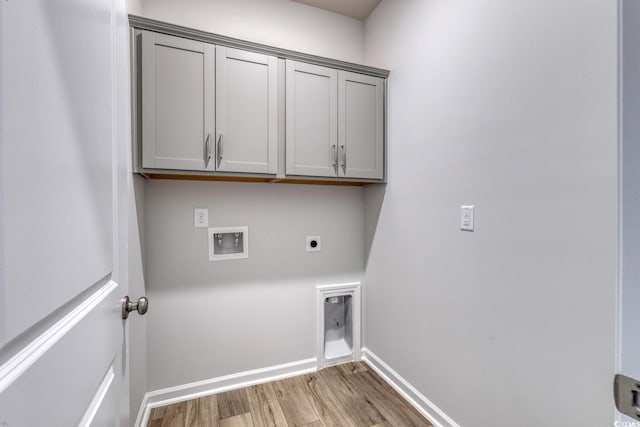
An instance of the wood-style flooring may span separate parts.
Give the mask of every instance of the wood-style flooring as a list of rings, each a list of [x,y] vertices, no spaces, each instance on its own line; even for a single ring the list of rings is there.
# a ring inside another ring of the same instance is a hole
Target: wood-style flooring
[[[392,388],[364,363],[356,362],[327,368],[314,373],[222,393],[154,409],[150,415],[149,427],[318,427],[324,426],[359,427],[377,427],[432,426],[421,415],[397,394]]]

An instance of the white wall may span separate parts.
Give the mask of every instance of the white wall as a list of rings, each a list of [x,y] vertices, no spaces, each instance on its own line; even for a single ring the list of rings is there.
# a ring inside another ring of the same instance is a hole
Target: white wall
[[[640,301],[640,225],[638,221],[640,213],[640,123],[638,119],[640,112],[640,21],[640,3],[632,0],[622,0],[622,7],[622,85],[622,130],[621,134],[622,150],[621,164],[622,194],[621,204],[622,212],[622,243],[621,252],[622,258],[621,287],[621,333],[619,369],[621,373],[636,378],[640,377],[640,339],[637,328],[640,323],[640,312],[638,308]]]
[[[136,300],[142,296],[147,296],[144,266],[144,207],[145,179],[138,175],[133,175],[129,195],[129,204],[130,208],[128,220],[129,232],[128,256],[129,278],[129,295],[132,300]],[[128,319],[127,324],[129,331],[129,349],[130,411],[132,421],[136,419],[143,397],[147,390],[147,316],[139,316],[134,312]]]
[[[143,15],[143,0],[127,0],[127,11],[130,15],[131,14],[140,16]]]
[[[315,285],[361,280],[363,271],[363,197],[361,188],[275,184],[166,181],[146,182],[145,223],[147,271],[147,292],[150,302],[148,317],[148,378],[150,390],[313,357],[316,353],[316,314]],[[209,226],[249,226],[249,259],[208,262],[207,229],[193,227],[193,211],[196,207],[209,208]],[[305,252],[305,235],[321,235],[322,252]]]
[[[151,18],[250,41],[351,62],[362,62],[363,50],[364,24],[358,20],[288,0],[144,0],[144,16]]]
[[[389,84],[389,183],[385,190],[375,186],[365,189],[367,237],[371,239],[366,268],[366,345],[462,426],[604,426],[613,424],[612,381],[614,371],[617,197],[616,98],[616,1],[480,0],[476,1],[384,0],[365,23],[366,62],[391,69]],[[459,232],[461,204],[476,205],[476,232]]]

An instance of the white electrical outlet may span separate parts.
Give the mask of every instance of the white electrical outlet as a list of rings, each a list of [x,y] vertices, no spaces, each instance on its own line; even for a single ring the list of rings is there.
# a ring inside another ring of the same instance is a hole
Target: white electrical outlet
[[[195,208],[194,211],[194,228],[207,228],[208,226],[208,209],[204,208]]]
[[[319,236],[307,236],[306,239],[306,251],[309,252],[313,252],[320,251],[321,249],[321,237]]]
[[[474,206],[461,206],[461,230],[466,231],[474,231]]]

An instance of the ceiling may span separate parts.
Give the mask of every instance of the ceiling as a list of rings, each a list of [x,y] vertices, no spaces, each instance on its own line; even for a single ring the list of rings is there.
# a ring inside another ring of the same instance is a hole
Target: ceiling
[[[381,0],[292,0],[294,1],[330,11],[357,19],[361,20],[365,20]]]

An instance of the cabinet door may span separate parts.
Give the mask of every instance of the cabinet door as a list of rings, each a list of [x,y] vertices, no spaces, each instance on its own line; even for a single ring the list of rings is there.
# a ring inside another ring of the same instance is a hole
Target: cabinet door
[[[298,175],[332,177],[337,176],[337,74],[337,70],[319,66],[287,60],[286,91],[286,174],[291,175]]]
[[[250,173],[266,173],[275,174],[277,170],[278,118],[278,65],[276,57],[269,56],[235,49],[216,46],[216,152],[217,170],[222,171]]]
[[[339,71],[338,111],[338,177],[355,178],[382,179],[384,174],[384,102],[383,79],[344,71]]]
[[[142,37],[142,161],[144,168],[178,169],[185,170],[213,170],[215,163],[212,158],[214,123],[214,73],[215,49],[213,45],[156,33],[144,31]]]

